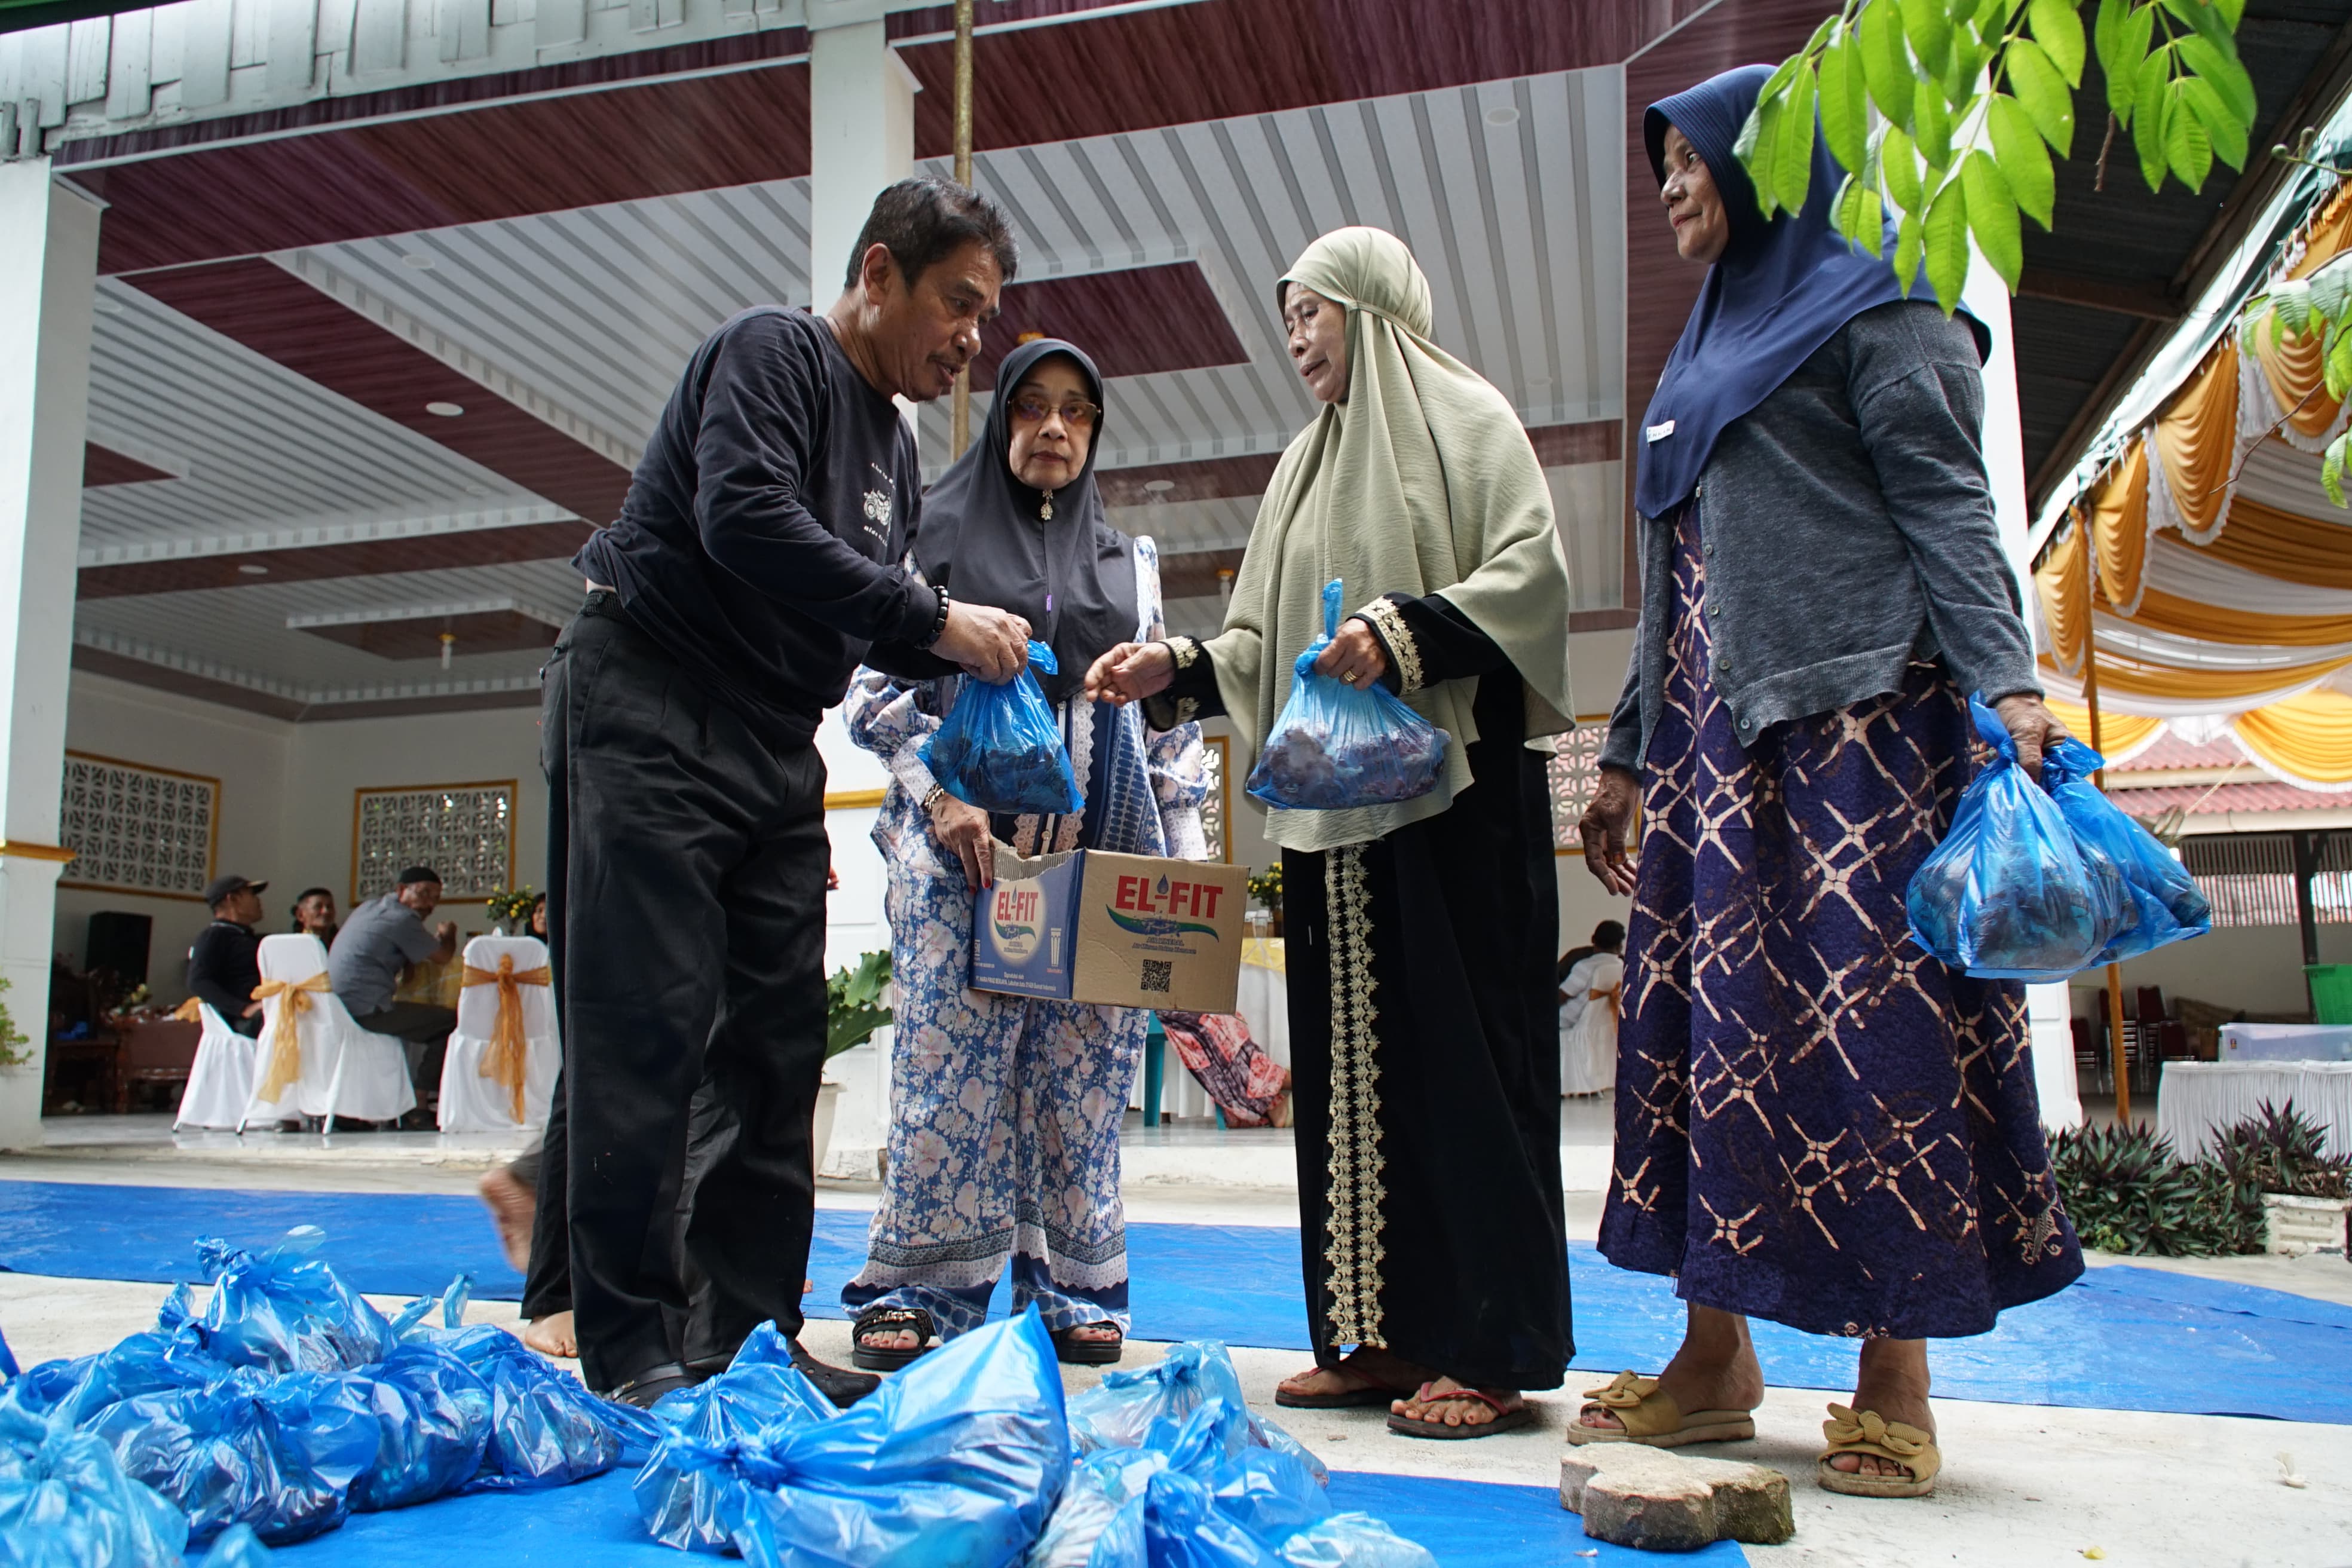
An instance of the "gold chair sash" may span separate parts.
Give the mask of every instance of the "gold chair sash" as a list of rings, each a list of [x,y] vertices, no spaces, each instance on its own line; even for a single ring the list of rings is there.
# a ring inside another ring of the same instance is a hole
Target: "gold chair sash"
[[[500,954],[496,971],[464,964],[462,987],[494,984],[498,988],[497,1012],[488,1048],[478,1065],[479,1075],[498,1082],[509,1090],[513,1120],[520,1124],[524,1118],[524,1088],[528,1042],[523,1022],[520,986],[526,984],[546,986],[551,983],[551,968],[545,965],[529,971],[517,971],[512,953]]]
[[[1606,987],[1594,986],[1590,989],[1589,995],[1593,1002],[1605,998],[1612,1018],[1622,1021],[1622,982]]]
[[[312,995],[331,994],[331,988],[328,974],[323,972],[301,981],[264,981],[252,992],[253,999],[266,1001],[274,997],[283,998],[272,1028],[270,1061],[256,1093],[256,1103],[275,1105],[289,1084],[300,1076],[301,1052],[297,1026],[298,1016],[310,1009]]]

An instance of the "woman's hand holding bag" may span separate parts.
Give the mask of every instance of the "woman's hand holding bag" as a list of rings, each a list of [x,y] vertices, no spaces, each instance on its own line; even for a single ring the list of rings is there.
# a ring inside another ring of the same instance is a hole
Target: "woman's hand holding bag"
[[[1360,688],[1316,671],[1316,664],[1338,635],[1342,583],[1335,578],[1323,590],[1325,631],[1297,657],[1291,693],[1267,737],[1246,783],[1249,795],[1265,804],[1287,809],[1345,809],[1416,799],[1434,787],[1444,763],[1448,736],[1376,681]]]

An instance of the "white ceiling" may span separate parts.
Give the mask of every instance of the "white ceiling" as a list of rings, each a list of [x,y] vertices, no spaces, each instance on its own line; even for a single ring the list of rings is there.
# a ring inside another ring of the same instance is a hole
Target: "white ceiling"
[[[1388,226],[1411,243],[1433,286],[1439,339],[1496,383],[1534,426],[1618,417],[1622,406],[1622,76],[1611,68],[982,155],[977,178],[1014,216],[1027,279],[1189,259],[1198,263],[1249,357],[1246,364],[1115,379],[1108,390],[1106,468],[1279,451],[1312,411],[1277,337],[1273,283],[1314,235],[1351,221]],[[624,462],[632,460],[685,359],[711,326],[749,303],[806,301],[807,183],[790,181],[322,247],[276,260]],[[105,281],[93,367],[92,437],[188,477],[86,493],[83,559],[119,546],[365,520],[387,522],[544,504],[509,481],[178,315],[123,281]],[[507,595],[563,607],[577,586],[559,561],[88,601],[77,612],[84,642],[320,701],[413,693],[439,672],[285,629],[286,616]],[[1582,605],[1616,605],[1622,499],[1614,464],[1552,474]],[[1255,501],[1220,500],[1118,509],[1118,526],[1157,536],[1164,554],[1236,547],[1247,539]],[[528,680],[539,655],[460,656],[450,682]],[[941,404],[919,418],[928,468],[944,466],[948,422]],[[1214,600],[1182,605],[1171,618],[1192,630],[1214,624]]]

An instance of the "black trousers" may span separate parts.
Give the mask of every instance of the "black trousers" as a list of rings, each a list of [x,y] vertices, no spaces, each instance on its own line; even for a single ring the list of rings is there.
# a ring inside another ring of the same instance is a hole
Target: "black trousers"
[[[629,623],[610,595],[594,593],[559,641],[546,672],[541,748],[550,784],[551,931],[560,931],[562,1014],[566,1040],[561,1137],[565,1152],[572,1295],[585,1382],[608,1391],[667,1361],[725,1358],[763,1321],[796,1336],[813,1219],[812,1121],[825,1044],[824,766],[812,741],[762,737]],[[689,1120],[698,1121],[691,1208],[679,1248],[677,1222],[688,1190]],[[706,1085],[711,1119],[690,1118],[698,1085]],[[688,1316],[688,1272],[704,1282]]]

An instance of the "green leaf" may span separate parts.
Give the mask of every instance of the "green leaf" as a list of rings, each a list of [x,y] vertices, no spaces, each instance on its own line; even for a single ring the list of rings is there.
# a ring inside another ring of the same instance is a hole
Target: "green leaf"
[[[2005,68],[2011,90],[2031,117],[2038,131],[2061,157],[2070,156],[2074,123],[2073,99],[2062,74],[2041,47],[2029,39],[2012,44],[2005,56]]]
[[[2328,397],[2340,403],[2352,387],[2352,332],[2338,331],[2328,346],[2325,355],[2326,384]]]
[[[2304,279],[2311,307],[2315,311],[2335,322],[2352,325],[2352,266],[2340,258],[2323,266]]]
[[[2322,478],[2323,486],[2332,502],[2340,508],[2347,506],[2343,479],[2346,465],[2347,441],[2352,441],[2352,431],[2336,438],[2326,448],[2324,457]]]
[[[1859,40],[1853,32],[1843,29],[1823,54],[1819,69],[1819,109],[1822,132],[1833,156],[1849,174],[1862,171],[1866,158],[1869,130],[1865,74]]]
[[[2167,89],[2168,98],[2165,114],[2165,144],[2167,164],[2191,192],[2200,189],[2211,168],[2214,154],[2210,139],[2199,117],[2182,101],[2183,82],[2175,82]]]
[[[2130,0],[2100,0],[2093,34],[2094,50],[2104,73],[2111,81],[2119,75],[2128,76],[2130,68],[2136,61],[2128,62],[2121,72],[2116,64],[2122,47],[2126,25],[2132,14]]]
[[[1916,79],[1895,6],[1886,0],[1879,0],[1862,10],[1858,28],[1869,94],[1884,116],[1892,123],[1907,131],[1911,126]]]
[[[1937,295],[1938,304],[1948,316],[1955,310],[1966,280],[1969,259],[1968,210],[1962,181],[1953,178],[1932,199],[1925,224],[1925,260],[1928,279]]]
[[[2085,56],[2084,36],[2077,7],[2079,0],[2031,0],[2029,16],[2033,37],[2056,67],[2071,89],[2080,85]]]
[[[2211,85],[2239,121],[2250,128],[2258,111],[2257,97],[2250,76],[2231,44],[2219,43],[2204,36],[2193,35],[2180,38],[2175,45],[2183,62]]]
[[[2212,0],[2212,8],[2221,20],[2233,33],[2242,21],[2245,0]]]
[[[2120,26],[2112,64],[2105,64],[2109,108],[2124,124],[2129,124],[2137,106],[2137,79],[2143,61],[2148,56],[2154,24],[2153,11],[2143,6],[2130,9]]]
[[[1792,56],[1781,62],[1759,90],[1758,96],[1759,103],[1780,96],[1785,89],[1802,62],[1803,58],[1801,54]]]
[[[1964,26],[1955,30],[1955,41],[1945,67],[1938,74],[1938,82],[1948,104],[1958,105],[1972,97],[1982,78],[1982,69],[1992,50],[1978,40],[1972,29]],[[1955,114],[1956,121],[1963,117]]]
[[[1961,182],[1965,188],[1967,223],[1979,249],[2012,292],[2017,288],[2022,267],[2021,232],[2018,205],[2007,180],[1990,157],[1980,150],[1969,153],[1961,167]]]
[[[2007,95],[1995,95],[1988,106],[1987,121],[1994,155],[2019,206],[2046,230],[2051,226],[2054,205],[2054,170],[2046,146],[2021,105]]]
[[[1759,208],[1769,217],[1774,210],[1771,189],[1772,155],[1777,139],[1780,102],[1779,99],[1759,99],[1734,143],[1734,154],[1748,173]]]
[[[1907,297],[1917,279],[1924,244],[1924,226],[1922,218],[1915,213],[1906,213],[1899,224],[1895,254],[1892,265],[1899,284]]]
[[[1774,150],[1773,184],[1775,199],[1792,214],[1803,209],[1809,192],[1816,125],[1816,81],[1813,68],[1808,63],[1799,68],[1783,99],[1778,142]]]
[[[1884,208],[1879,192],[1850,174],[1843,183],[1834,209],[1834,220],[1839,232],[1853,245],[1860,247],[1874,257],[1883,257]]]
[[[1929,75],[1940,75],[1948,63],[1952,41],[1952,29],[1944,0],[1899,0],[1905,34],[1924,72]]]
[[[2178,83],[2181,103],[2200,121],[2210,139],[2213,154],[2232,168],[2242,172],[2250,148],[2245,128],[2230,111],[2212,85],[2202,77],[2189,77]]]
[[[2306,333],[2313,319],[2311,291],[2309,279],[2292,279],[2276,284],[2272,290],[2272,300],[2276,321],[2285,331],[2297,335]]]
[[[1952,161],[1951,135],[1952,122],[1948,107],[1936,84],[1922,81],[1914,100],[1916,141],[1919,151],[1932,168],[1938,170],[1948,168]]]
[[[1924,216],[1923,191],[1913,142],[1901,130],[1889,126],[1879,148],[1882,189],[1904,213]]]
[[[2141,63],[2135,80],[2135,108],[2132,120],[2135,146],[2147,184],[2152,191],[2160,190],[2167,164],[2165,117],[2172,100],[2169,91],[2170,55],[2168,49],[2159,49],[2147,56]]]

